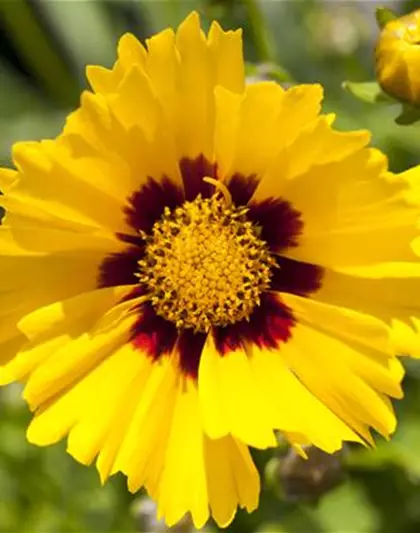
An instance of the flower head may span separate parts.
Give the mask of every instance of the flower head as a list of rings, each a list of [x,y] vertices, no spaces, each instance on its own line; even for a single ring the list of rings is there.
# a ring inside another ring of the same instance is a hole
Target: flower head
[[[397,350],[419,352],[419,342],[409,320],[416,315],[420,267],[417,254],[419,205],[414,184],[418,169],[399,176],[388,173],[385,156],[367,147],[369,135],[365,132],[340,133],[331,128],[334,117],[320,115],[321,88],[317,85],[300,86],[285,90],[271,81],[245,86],[240,32],[223,32],[216,22],[205,37],[195,12],[181,24],[176,34],[168,29],[148,40],[145,48],[131,35],[122,36],[113,70],[90,66],[87,72],[93,91],[83,93],[80,108],[71,115],[57,140],[16,144],[13,153],[16,170],[1,170],[2,204],[7,212],[0,234],[1,307],[2,311],[0,382],[25,381],[24,397],[35,414],[27,432],[30,442],[47,446],[68,435],[68,452],[83,464],[95,461],[103,481],[118,470],[126,474],[132,492],[144,485],[168,523],[173,524],[188,511],[199,528],[211,514],[222,527],[231,521],[238,506],[251,510],[257,506],[259,482],[247,445],[263,449],[276,445],[275,430],[280,430],[301,454],[308,443],[332,453],[346,441],[372,443],[370,426],[387,437],[396,427],[390,397],[401,397],[401,367],[394,355]]]
[[[420,107],[420,9],[409,14],[386,23],[381,32],[376,48],[376,70],[378,81],[384,91],[398,99],[416,105]]]

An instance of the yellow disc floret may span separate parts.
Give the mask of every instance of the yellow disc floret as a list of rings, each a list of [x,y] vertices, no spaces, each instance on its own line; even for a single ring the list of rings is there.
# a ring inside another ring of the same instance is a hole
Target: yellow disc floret
[[[144,258],[139,263],[139,278],[149,289],[152,304],[157,314],[175,323],[178,328],[192,328],[196,331],[205,332],[212,326],[225,326],[249,317],[254,307],[260,303],[260,294],[269,287],[272,269],[276,263],[269,251],[267,245],[258,235],[258,227],[246,218],[247,207],[234,207],[224,196],[217,194],[206,200],[199,196],[193,201],[187,202],[172,211],[167,207],[161,219],[154,224],[151,235],[144,235],[146,245]]]

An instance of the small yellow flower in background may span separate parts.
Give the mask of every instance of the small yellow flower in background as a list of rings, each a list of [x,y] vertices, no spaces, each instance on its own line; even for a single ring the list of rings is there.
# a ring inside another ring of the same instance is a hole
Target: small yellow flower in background
[[[390,95],[404,102],[420,106],[420,10],[416,10],[410,14],[387,22],[381,32],[376,48],[376,72],[378,81],[383,90]]]
[[[258,505],[259,479],[247,446],[263,449],[276,446],[275,430],[280,430],[300,452],[310,443],[329,453],[341,448],[343,440],[371,444],[370,426],[387,438],[395,429],[395,418],[389,397],[401,398],[402,369],[395,352],[420,354],[419,341],[415,330],[420,286],[418,168],[397,176],[388,172],[386,156],[370,148],[367,132],[339,133],[332,128],[333,116],[319,115],[322,90],[318,85],[297,86],[286,91],[272,81],[245,86],[241,32],[225,32],[214,22],[207,37],[201,32],[198,14],[192,13],[175,33],[169,28],[148,40],[145,48],[129,33],[121,38],[115,68],[89,67],[87,73],[93,92],[83,93],[80,108],[71,115],[57,140],[17,143],[12,153],[17,170],[1,170],[1,203],[7,212],[0,234],[1,314],[0,383],[25,382],[24,396],[34,414],[27,438],[38,445],[48,445],[68,436],[68,452],[84,465],[95,461],[103,482],[118,470],[126,475],[131,492],[145,486],[168,524],[175,524],[188,511],[199,528],[212,516],[221,527],[230,524],[238,506],[251,511]]]

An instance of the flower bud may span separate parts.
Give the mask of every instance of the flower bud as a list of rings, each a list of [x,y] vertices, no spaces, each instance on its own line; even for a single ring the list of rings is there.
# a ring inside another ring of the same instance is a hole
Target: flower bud
[[[302,457],[294,448],[290,448],[286,453],[282,453],[271,458],[266,465],[264,475],[265,485],[270,490],[281,500],[292,502],[301,502],[314,503],[327,493],[339,485],[344,479],[345,474],[342,461],[345,450],[330,454],[312,446],[305,446],[306,459]]]
[[[386,93],[399,100],[420,107],[420,9],[409,14],[388,22],[383,27],[376,48],[376,73],[379,84]]]
[[[343,450],[332,454],[327,453],[313,446],[309,446],[304,449],[307,455],[307,460],[296,453],[294,449],[290,449],[288,453],[283,459],[280,464],[279,473],[279,479],[283,489],[286,500],[298,502],[309,501],[315,502],[325,494],[337,486],[343,481],[344,475],[342,460]]]

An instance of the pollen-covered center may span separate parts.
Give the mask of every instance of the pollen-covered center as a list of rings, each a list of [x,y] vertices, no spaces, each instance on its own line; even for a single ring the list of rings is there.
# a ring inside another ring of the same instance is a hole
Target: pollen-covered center
[[[205,200],[200,196],[193,201],[187,202],[172,211],[167,207],[161,219],[154,224],[151,234],[145,237],[146,246],[144,259],[139,262],[139,278],[148,288],[153,306],[157,314],[176,324],[177,328],[192,328],[198,332],[207,332],[211,326],[225,326],[249,317],[255,306],[260,304],[260,294],[269,287],[272,269],[276,263],[265,242],[258,237],[258,228],[246,218],[247,208],[234,206],[224,197],[217,194]]]

